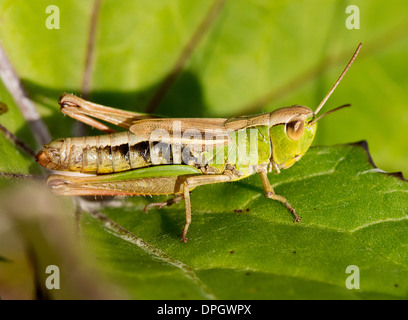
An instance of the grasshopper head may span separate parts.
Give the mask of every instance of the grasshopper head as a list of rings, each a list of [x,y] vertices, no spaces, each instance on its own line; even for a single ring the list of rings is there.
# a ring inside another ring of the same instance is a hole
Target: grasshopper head
[[[318,106],[314,112],[307,107],[297,105],[290,107],[279,109],[271,113],[270,118],[270,135],[272,155],[271,158],[271,164],[275,164],[279,168],[285,169],[291,166],[305,154],[313,141],[316,132],[318,120],[329,114],[346,107],[350,106],[350,104],[343,105],[327,112],[316,118],[316,116],[334,91],[354,61],[360,50],[362,44],[360,43],[346,67],[331,89]]]
[[[279,109],[271,113],[270,135],[272,154],[271,160],[281,169],[285,169],[290,167],[304,155],[310,146],[314,139],[317,127],[317,122],[313,122],[314,114],[312,110],[307,107],[298,105]]]
[[[276,110],[271,113],[270,130],[270,135],[272,154],[271,160],[276,164],[279,169],[285,169],[291,166],[305,154],[313,141],[316,133],[318,120],[331,113],[346,107],[350,106],[350,104],[346,104],[329,111],[316,118],[316,113],[307,107],[297,105]]]

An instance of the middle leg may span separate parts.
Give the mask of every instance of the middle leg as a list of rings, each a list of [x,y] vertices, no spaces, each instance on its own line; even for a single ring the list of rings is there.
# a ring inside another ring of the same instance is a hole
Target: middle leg
[[[148,210],[154,207],[156,207],[159,209],[160,209],[166,206],[170,206],[174,204],[178,203],[183,199],[183,195],[181,194],[177,194],[172,198],[167,200],[167,201],[151,203],[146,205],[143,211],[147,214]]]

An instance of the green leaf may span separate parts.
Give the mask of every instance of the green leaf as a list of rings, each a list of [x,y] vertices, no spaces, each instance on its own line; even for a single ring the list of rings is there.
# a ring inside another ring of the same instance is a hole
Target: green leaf
[[[30,173],[37,173],[40,171],[37,165],[25,152],[17,148],[15,144],[0,131],[0,144],[1,148],[0,157],[0,172],[17,173],[23,174]],[[17,107],[1,81],[0,82],[0,101],[6,105],[8,109],[6,113],[0,115],[0,124],[6,127],[6,129],[22,137],[27,137],[24,142],[32,146],[35,145],[28,127],[21,113]]]
[[[312,148],[298,164],[278,175],[269,175],[276,193],[286,196],[302,217],[301,223],[296,223],[281,203],[264,198],[261,180],[255,176],[233,183],[203,186],[193,191],[191,198],[193,215],[188,244],[182,244],[178,236],[184,224],[184,205],[180,204],[159,211],[153,210],[147,214],[142,213],[145,199],[129,199],[127,207],[108,207],[102,211],[113,223],[94,215],[84,215],[82,222],[82,233],[98,258],[100,268],[129,291],[134,298],[151,299],[208,299],[361,299],[406,298],[408,256],[406,230],[407,226],[408,184],[401,176],[385,173],[373,166],[364,143]],[[360,290],[346,289],[346,267],[356,264],[361,274]]]

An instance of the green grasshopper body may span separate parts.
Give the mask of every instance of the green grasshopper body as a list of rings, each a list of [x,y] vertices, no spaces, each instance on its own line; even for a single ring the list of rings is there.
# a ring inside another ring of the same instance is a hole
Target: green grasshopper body
[[[211,172],[220,174],[224,173],[230,165],[240,172],[242,178],[255,173],[257,165],[269,165],[273,160],[273,165],[280,169],[288,168],[306,152],[313,140],[316,130],[317,122],[306,128],[305,132],[297,133],[294,128],[298,124],[297,130],[303,131],[304,122],[310,122],[314,114],[309,108],[300,106],[279,109],[274,112],[257,116],[228,119],[171,119],[171,121],[182,123],[186,125],[197,125],[197,122],[202,122],[200,132],[207,122],[218,121],[219,129],[215,136],[225,138],[221,141],[209,140],[204,141],[202,136],[198,140],[182,138],[177,141],[164,142],[159,139],[153,142],[145,136],[152,133],[146,129],[136,128],[132,126],[130,131],[98,136],[58,139],[45,146],[38,157],[41,164],[50,169],[61,171],[67,171],[94,174],[104,174],[121,172],[145,167],[175,164],[180,164],[180,160],[176,162],[173,157],[160,156],[159,162],[153,162],[151,152],[154,143],[161,142],[163,147],[172,155],[174,149],[178,148],[184,150],[190,146],[199,144],[203,147],[198,150],[189,149],[190,153],[189,165],[198,168],[204,174]],[[142,127],[147,123],[169,121],[163,118],[164,121],[156,120],[140,120],[136,125]],[[256,160],[250,164],[247,158],[250,152],[256,153]],[[250,149],[251,139],[256,139],[256,148]],[[70,99],[72,95],[64,95],[61,100]],[[215,162],[217,157],[222,157],[221,161]]]
[[[183,197],[185,202],[186,220],[182,235],[182,241],[187,242],[187,233],[191,220],[191,208],[189,192],[198,186],[239,180],[256,173],[260,175],[265,194],[269,198],[282,202],[293,215],[296,221],[301,221],[290,204],[283,196],[274,194],[266,173],[288,168],[301,158],[307,151],[315,137],[318,120],[325,115],[344,106],[334,109],[316,119],[316,115],[340,81],[354,60],[361,46],[361,43],[349,63],[329,93],[314,112],[307,107],[298,105],[279,109],[265,114],[227,119],[199,118],[189,118],[169,119],[110,108],[90,102],[69,94],[63,95],[60,100],[62,112],[109,134],[100,136],[58,139],[44,146],[37,156],[38,162],[43,166],[53,170],[83,173],[88,175],[72,176],[57,174],[51,175],[48,179],[48,184],[55,193],[61,195],[175,195],[172,199],[165,202],[148,204],[145,211],[154,206],[161,207],[179,202]],[[127,129],[125,132],[113,133],[111,129],[93,118],[100,119]]]

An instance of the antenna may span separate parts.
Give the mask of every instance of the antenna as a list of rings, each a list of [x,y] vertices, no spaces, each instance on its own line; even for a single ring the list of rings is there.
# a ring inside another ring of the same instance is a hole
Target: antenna
[[[343,105],[328,111],[308,123],[308,127],[309,127],[319,120],[327,115],[337,111],[346,107],[350,107],[352,105],[350,104],[346,104],[344,105]]]
[[[362,43],[360,43],[357,48],[355,52],[347,65],[336,82],[328,93],[316,109],[314,113],[315,116],[321,109],[326,102],[334,91],[344,76],[354,61],[358,54],[362,45]]]

